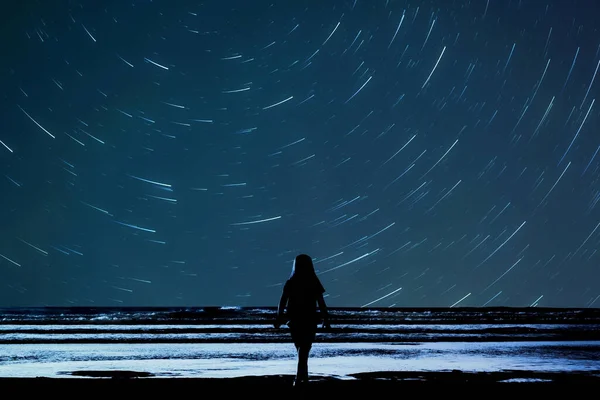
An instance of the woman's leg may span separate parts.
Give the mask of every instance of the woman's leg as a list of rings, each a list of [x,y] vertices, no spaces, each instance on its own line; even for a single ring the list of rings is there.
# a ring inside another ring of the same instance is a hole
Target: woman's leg
[[[308,381],[308,361],[309,355],[311,348],[311,343],[304,343],[299,346],[297,350],[298,354],[298,361],[296,379],[299,381]]]
[[[297,352],[297,368],[296,381],[308,381],[308,358],[315,338],[316,330],[316,326],[308,325],[296,326],[291,329],[292,338],[294,342]]]

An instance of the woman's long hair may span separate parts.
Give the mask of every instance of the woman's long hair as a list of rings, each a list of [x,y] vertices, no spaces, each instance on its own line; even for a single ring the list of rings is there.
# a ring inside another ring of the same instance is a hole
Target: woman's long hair
[[[304,283],[308,283],[316,281],[319,281],[314,268],[313,262],[311,257],[305,254],[298,254],[295,259],[292,267],[292,271],[290,276],[290,280],[294,281],[298,281]]]

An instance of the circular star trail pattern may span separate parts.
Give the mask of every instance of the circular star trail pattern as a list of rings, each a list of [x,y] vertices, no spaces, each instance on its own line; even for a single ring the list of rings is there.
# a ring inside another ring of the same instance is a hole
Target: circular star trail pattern
[[[7,7],[3,22],[0,139],[0,282],[1,306],[208,306],[274,306],[297,253],[312,255],[330,306],[403,307],[519,306],[591,307],[600,305],[598,266],[600,177],[599,95],[600,33],[595,1],[279,1],[214,1],[55,2],[29,1]]]

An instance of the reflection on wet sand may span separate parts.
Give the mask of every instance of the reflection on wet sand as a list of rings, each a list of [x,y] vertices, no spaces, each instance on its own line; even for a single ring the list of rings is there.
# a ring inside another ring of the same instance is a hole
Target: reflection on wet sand
[[[0,377],[62,377],[73,376],[72,371],[78,371],[75,376],[86,376],[85,371],[139,371],[148,376],[159,377],[192,377],[215,378],[293,374],[295,366],[293,349],[286,343],[262,343],[144,344],[118,344],[48,344],[0,345]],[[534,372],[583,372],[600,371],[600,342],[580,342],[479,342],[475,343],[447,342],[404,343],[317,343],[312,351],[310,362],[311,373],[315,376],[351,379],[354,374],[388,371],[397,372],[435,372],[456,370],[467,372],[529,371]]]

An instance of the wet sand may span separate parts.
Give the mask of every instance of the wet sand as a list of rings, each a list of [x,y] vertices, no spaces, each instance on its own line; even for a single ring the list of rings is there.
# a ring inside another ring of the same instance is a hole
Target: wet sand
[[[418,396],[429,393],[438,395],[461,394],[485,395],[485,390],[510,394],[521,394],[524,387],[533,387],[537,396],[543,393],[554,394],[557,386],[600,385],[600,361],[598,357],[598,343],[466,343],[442,343],[416,345],[364,344],[348,344],[341,349],[340,344],[319,345],[309,363],[311,380],[303,387],[293,387],[294,358],[287,345],[277,344],[226,345],[202,346],[168,344],[139,346],[77,345],[59,346],[51,344],[44,362],[28,362],[24,360],[0,368],[5,377],[0,378],[0,387],[5,392],[34,395],[40,392],[74,394],[80,397],[90,394],[105,396],[130,396],[193,393],[201,398],[245,394],[257,394],[262,397],[285,398],[295,394],[315,396],[371,396],[384,397],[388,394],[404,395],[406,390],[418,390]],[[8,346],[22,354],[28,346],[42,353],[44,346],[28,345]],[[117,360],[118,349],[130,349],[126,359]],[[163,359],[166,354],[172,356],[183,350],[179,359]],[[113,357],[113,360],[97,360],[97,354]],[[381,352],[388,347],[398,348],[390,353]],[[276,355],[278,348],[288,355],[284,357]],[[191,358],[191,349],[196,349],[196,359]],[[228,358],[219,358],[219,352],[226,354]],[[418,348],[404,353],[410,347]]]
[[[425,394],[435,394],[440,396],[477,394],[479,396],[489,394],[481,391],[492,390],[496,393],[524,395],[524,388],[534,389],[536,395],[556,393],[557,387],[574,385],[578,387],[591,386],[597,387],[600,383],[600,371],[579,373],[548,373],[517,371],[510,371],[487,373],[469,373],[457,371],[443,372],[391,372],[356,374],[352,379],[337,379],[329,377],[312,378],[308,383],[300,387],[293,387],[293,375],[279,375],[226,378],[163,378],[141,377],[134,371],[86,371],[88,378],[0,378],[0,386],[4,392],[18,393],[20,396],[37,395],[41,392],[81,396],[162,396],[172,394],[181,396],[185,393],[200,398],[210,398],[240,395],[246,397],[250,395],[271,398],[281,398],[310,395],[318,397],[343,396],[341,397],[372,396],[379,398],[390,396],[421,396]],[[406,390],[418,390],[418,392],[406,392]]]

